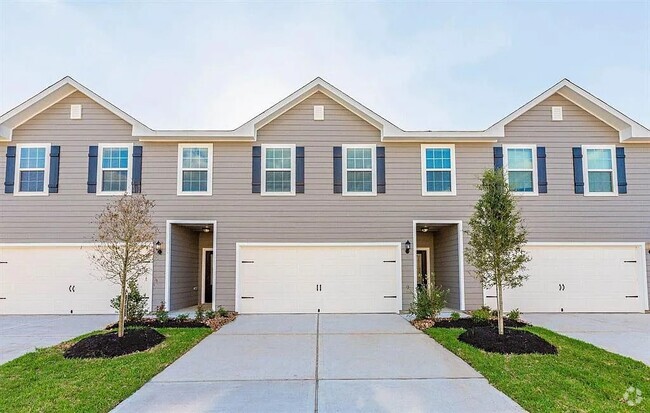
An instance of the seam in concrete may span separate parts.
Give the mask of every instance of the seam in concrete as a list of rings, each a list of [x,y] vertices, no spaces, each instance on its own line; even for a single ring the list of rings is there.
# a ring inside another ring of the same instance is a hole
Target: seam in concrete
[[[319,331],[320,313],[317,313],[316,324],[316,349],[315,372],[315,390],[314,413],[318,413],[318,404],[319,382]]]
[[[306,382],[317,381],[313,379],[293,379],[289,378],[275,379],[257,379],[245,379],[201,380],[161,380],[151,381],[146,384],[172,384],[195,383],[212,383],[235,382]],[[483,377],[416,377],[412,378],[319,378],[318,381],[399,381],[447,380],[479,380],[488,381]]]

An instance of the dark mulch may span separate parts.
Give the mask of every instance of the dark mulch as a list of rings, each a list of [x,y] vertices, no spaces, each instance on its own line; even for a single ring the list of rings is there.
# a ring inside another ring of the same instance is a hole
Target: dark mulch
[[[104,333],[86,337],[65,350],[64,355],[65,358],[111,358],[149,349],[159,344],[165,340],[165,336],[151,328],[138,328],[134,329],[126,329],[123,338],[118,338],[117,332]]]
[[[127,321],[125,324],[126,327],[140,327],[163,328],[205,328],[208,326],[203,322],[192,320],[187,320],[183,321],[174,319],[170,319],[166,322],[162,322],[156,319],[144,319],[140,321]],[[115,323],[107,326],[105,330],[112,330],[117,328],[119,324]]]
[[[447,319],[436,320],[435,324],[432,326],[435,328],[460,328],[467,329],[475,327],[488,326],[497,326],[498,323],[496,319],[485,322],[476,322],[469,318],[462,318],[457,320]],[[519,321],[515,321],[508,319],[504,319],[504,325],[507,327],[524,327],[529,325],[524,322]]]
[[[458,339],[466,343],[489,352],[505,354],[529,354],[533,353],[544,354],[557,354],[557,348],[542,338],[528,331],[508,328],[506,328],[503,335],[498,335],[498,329],[493,327],[475,327],[469,329],[461,334]]]

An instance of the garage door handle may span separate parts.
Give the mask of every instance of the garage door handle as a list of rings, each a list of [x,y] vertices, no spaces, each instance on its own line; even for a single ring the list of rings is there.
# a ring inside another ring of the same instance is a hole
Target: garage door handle
[[[252,296],[242,296],[241,299],[254,299],[254,297]]]
[[[244,264],[250,263],[254,263],[254,261],[250,260],[245,260],[241,262]]]
[[[563,284],[559,284],[559,291],[564,291],[565,289],[565,285]]]
[[[639,296],[637,295],[631,296],[631,295],[629,296],[625,296],[625,298],[639,298]]]
[[[635,260],[625,260],[624,263],[637,263],[637,261]]]
[[[9,262],[6,262],[0,261],[0,264],[6,264]]]
[[[397,296],[395,295],[386,295],[384,296],[385,300],[387,298],[397,298]]]

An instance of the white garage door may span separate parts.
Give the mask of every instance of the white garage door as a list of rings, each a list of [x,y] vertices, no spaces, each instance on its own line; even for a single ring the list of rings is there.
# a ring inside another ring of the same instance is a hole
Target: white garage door
[[[329,245],[243,245],[239,246],[238,260],[237,301],[238,311],[242,313],[313,313],[318,312],[335,313],[398,312],[401,307],[401,283],[400,244]]]
[[[647,308],[646,297],[646,272],[642,247],[626,245],[600,245],[596,246],[568,244],[566,245],[533,245],[526,247],[533,260],[527,265],[529,277],[522,287],[510,290],[506,289],[504,293],[504,309],[519,308],[522,312],[642,312]],[[493,308],[497,308],[494,288],[486,291],[486,304]]]
[[[119,287],[109,281],[102,279],[87,257],[91,247],[85,246],[62,246],[14,247],[0,246],[0,286],[0,314],[111,314],[115,312],[110,306],[110,299],[118,295]],[[151,297],[151,274],[140,281],[141,291]]]

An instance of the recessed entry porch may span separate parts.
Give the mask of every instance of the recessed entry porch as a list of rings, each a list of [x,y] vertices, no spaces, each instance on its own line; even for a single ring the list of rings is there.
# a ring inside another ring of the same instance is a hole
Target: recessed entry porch
[[[184,220],[173,221],[169,220],[166,226],[166,254],[165,277],[165,301],[168,311],[177,311],[202,305],[206,309],[216,309],[216,304],[214,299],[216,292],[216,268],[215,261],[216,241],[216,221]]]
[[[449,309],[465,310],[464,287],[463,242],[462,221],[422,221],[413,222],[415,244],[413,257],[414,261],[414,284],[417,288],[421,287],[428,288],[436,286],[449,290],[447,305]]]

